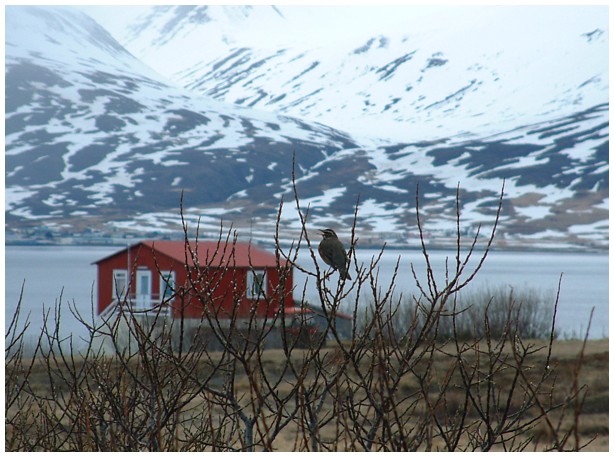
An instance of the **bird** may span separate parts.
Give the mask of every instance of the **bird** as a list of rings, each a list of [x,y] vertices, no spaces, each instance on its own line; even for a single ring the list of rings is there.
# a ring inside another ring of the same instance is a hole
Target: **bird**
[[[318,247],[319,254],[323,261],[334,269],[339,271],[341,279],[351,279],[351,278],[347,271],[347,256],[345,248],[343,244],[339,239],[334,230],[329,228],[319,231],[323,238]]]

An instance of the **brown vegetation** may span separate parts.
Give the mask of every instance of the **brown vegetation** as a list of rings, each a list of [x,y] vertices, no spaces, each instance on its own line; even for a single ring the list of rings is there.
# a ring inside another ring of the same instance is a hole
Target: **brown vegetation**
[[[295,187],[296,203],[303,229],[302,237],[289,250],[277,245],[280,275],[284,275],[285,259],[315,281],[328,325],[327,336],[301,341],[288,332],[283,307],[270,319],[219,319],[213,311],[203,314],[202,329],[220,350],[212,350],[203,338],[184,339],[182,321],[161,332],[153,309],[153,320],[142,320],[127,301],[116,316],[104,322],[81,322],[91,330],[90,346],[79,355],[54,325],[42,332],[34,359],[25,358],[23,339],[15,321],[8,333],[6,359],[6,450],[159,451],[283,450],[298,451],[361,451],[564,450],[603,449],[608,443],[607,404],[607,343],[555,342],[556,301],[553,308],[549,334],[542,340],[528,339],[523,332],[522,306],[512,294],[491,314],[492,301],[474,319],[474,332],[457,326],[467,309],[459,300],[459,292],[472,281],[485,261],[494,238],[499,211],[476,268],[467,269],[479,238],[477,233],[462,250],[460,215],[457,210],[457,251],[443,285],[435,282],[425,242],[422,246],[427,266],[426,283],[420,282],[416,272],[397,271],[389,286],[378,284],[378,257],[368,265],[358,265],[353,254],[357,240],[353,228],[349,256],[352,262],[352,282],[320,270],[307,229],[308,209],[301,208]],[[422,293],[409,308],[394,296],[394,281],[413,277]],[[341,339],[334,317],[343,302],[353,315],[353,339]],[[193,291],[197,290],[205,311],[216,285],[194,275]],[[309,270],[296,264],[298,249],[309,249],[314,266]],[[184,222],[186,255],[197,261],[187,226]],[[115,350],[104,353],[96,342],[103,335]],[[132,345],[124,345],[117,329],[125,327]],[[279,342],[279,349],[264,349],[273,333]],[[420,212],[416,200],[418,228],[421,232]]]
[[[40,400],[14,404],[7,410],[6,450],[87,450],[148,449],[147,443],[127,440],[120,422],[111,419],[116,414],[128,423],[147,416],[145,411],[133,410],[138,395],[127,373],[140,371],[137,359],[128,367],[123,367],[113,356],[99,359],[96,369],[84,360],[75,361],[74,369],[86,375],[103,369],[108,381],[115,380],[111,389],[92,388],[80,401],[58,374],[52,375],[56,381],[50,382],[47,362],[42,359],[33,360],[28,387]],[[586,450],[608,451],[608,340],[589,341],[584,351],[584,360],[578,383],[587,389],[582,412],[576,419],[573,403],[550,415],[548,420],[573,433],[568,437],[570,449],[577,444]],[[242,448],[241,435],[236,435],[226,443],[213,443],[213,436],[205,438],[204,429],[216,429],[220,437],[229,437],[230,429],[221,427],[227,420],[228,408],[215,403],[212,395],[205,391],[191,398],[198,386],[196,382],[191,386],[185,385],[181,400],[189,400],[178,414],[182,420],[177,420],[175,434],[163,426],[159,432],[159,449],[184,450]],[[445,380],[455,363],[450,354],[454,348],[448,344],[440,349],[432,360],[429,390],[418,395],[422,404],[414,409],[415,418],[405,426],[409,429],[419,426],[424,415],[437,414],[443,418],[449,411],[462,409],[466,397],[459,373],[452,373],[445,402],[439,402],[438,411],[429,411],[423,395],[436,401],[441,385],[437,380]],[[555,389],[553,402],[564,403],[573,386],[573,375],[583,345],[583,341],[556,341],[552,348],[552,374],[565,389]],[[360,447],[352,443],[352,431],[343,429],[352,422],[334,402],[326,401],[319,412],[321,416],[333,418],[318,430],[317,435],[322,449],[342,451]],[[545,417],[540,417],[539,406],[522,417],[519,425],[524,431],[515,438],[520,442],[529,442],[526,450],[550,448],[554,435]],[[304,426],[294,421],[279,433],[269,445],[260,445],[255,448],[283,451],[312,449]],[[287,354],[279,348],[263,351],[261,362],[268,379],[284,371]],[[478,410],[470,408],[466,419],[468,428],[457,444],[457,449],[473,449],[482,423]],[[399,397],[409,404],[422,388],[419,379],[411,375],[404,375],[398,384]],[[250,398],[255,393],[249,377],[244,372],[235,374],[235,396],[242,399]],[[211,385],[223,385],[222,373],[209,378],[213,363],[202,360],[194,369],[194,378],[208,379]],[[425,434],[423,443],[416,443],[416,450],[447,450],[445,437]],[[531,367],[541,366],[546,357],[547,345],[542,341],[529,341],[524,344],[540,349],[529,357]],[[320,351],[328,366],[339,363],[338,349],[326,347]],[[289,396],[294,388],[291,375],[277,389],[277,395]],[[294,350],[294,364],[302,366],[308,355],[309,349]],[[513,376],[513,369],[499,381],[505,391],[509,389]],[[115,405],[103,398],[111,392],[118,396]],[[490,449],[501,450],[507,447],[498,442]],[[273,425],[275,418],[271,416],[261,424]],[[217,361],[223,356],[222,352],[210,355]],[[339,400],[339,391],[331,393],[331,399]],[[313,375],[306,378],[307,383],[314,383]],[[521,402],[523,397],[519,395],[512,401]],[[363,415],[370,409],[363,404]],[[52,399],[56,400],[45,402],[41,398]],[[169,374],[163,368],[160,374]],[[537,422],[529,424],[537,416]]]

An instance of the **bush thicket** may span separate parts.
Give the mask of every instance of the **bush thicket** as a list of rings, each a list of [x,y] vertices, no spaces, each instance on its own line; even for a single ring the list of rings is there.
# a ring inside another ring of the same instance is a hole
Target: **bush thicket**
[[[432,272],[426,243],[421,235],[427,281],[418,281],[416,272],[396,269],[391,285],[378,284],[378,256],[367,265],[358,265],[354,255],[357,239],[354,225],[349,248],[352,282],[320,269],[309,233],[308,209],[302,208],[295,186],[295,203],[303,230],[293,246],[284,249],[279,243],[279,218],[275,236],[280,278],[292,267],[300,269],[315,282],[328,330],[326,338],[312,338],[306,343],[286,332],[283,308],[264,323],[254,315],[247,322],[220,318],[207,307],[217,284],[195,274],[185,287],[198,294],[205,310],[199,329],[218,344],[213,349],[196,336],[174,342],[175,334],[184,332],[184,322],[173,322],[171,328],[156,325],[163,317],[153,312],[146,321],[125,302],[105,321],[85,319],[73,310],[90,333],[89,344],[81,353],[73,352],[70,338],[62,335],[57,325],[46,325],[36,345],[34,358],[24,356],[24,334],[13,321],[6,336],[5,381],[6,451],[163,451],[278,450],[313,451],[508,450],[580,450],[586,443],[579,438],[578,424],[586,388],[578,382],[583,359],[580,353],[574,370],[559,371],[550,358],[554,337],[554,315],[540,327],[523,317],[536,300],[515,291],[487,291],[478,296],[460,294],[483,266],[493,241],[499,217],[498,211],[476,267],[468,268],[480,236],[468,240],[467,254],[461,256],[460,198],[457,194],[457,252],[444,282],[437,282]],[[395,280],[414,279],[421,293],[409,306],[393,293]],[[337,331],[335,316],[342,303],[353,316],[351,339]],[[186,268],[207,267],[197,263],[195,244],[184,221]],[[312,262],[309,267],[297,265],[298,250],[308,249]],[[279,347],[270,350],[265,343],[274,331],[279,331]],[[114,351],[102,351],[99,339],[109,340]],[[422,234],[419,200],[415,199],[418,228]],[[540,344],[526,340],[534,337],[546,337]],[[219,235],[233,241],[233,233]],[[301,295],[299,284],[294,293]]]

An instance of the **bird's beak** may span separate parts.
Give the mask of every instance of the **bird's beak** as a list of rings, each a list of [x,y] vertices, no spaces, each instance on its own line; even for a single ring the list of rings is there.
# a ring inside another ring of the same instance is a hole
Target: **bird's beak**
[[[320,235],[324,235],[325,233],[325,231],[321,229],[318,229],[318,231]]]

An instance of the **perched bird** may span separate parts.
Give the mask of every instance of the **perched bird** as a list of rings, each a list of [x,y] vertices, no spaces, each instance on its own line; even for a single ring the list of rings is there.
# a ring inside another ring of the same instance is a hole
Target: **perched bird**
[[[318,251],[323,261],[335,270],[338,270],[342,279],[351,279],[351,278],[347,271],[347,255],[343,244],[336,235],[335,231],[329,228],[330,229],[319,230],[319,231],[323,238],[318,247]]]

